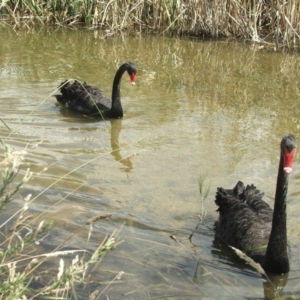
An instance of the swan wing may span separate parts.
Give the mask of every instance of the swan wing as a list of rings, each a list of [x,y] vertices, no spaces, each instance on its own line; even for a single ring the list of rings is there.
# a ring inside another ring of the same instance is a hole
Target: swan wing
[[[262,199],[263,194],[252,185],[245,188],[242,182],[238,182],[236,186],[232,189],[225,189],[220,187],[217,190],[215,203],[218,205],[219,219],[215,225],[216,229],[216,233],[223,242],[231,246],[233,246],[241,250],[246,250],[251,249],[260,245],[263,245],[267,242],[270,232],[272,217],[272,210]]]
[[[58,101],[59,102],[69,108],[75,111],[87,114],[91,114],[98,113],[100,109],[100,111],[110,110],[111,106],[111,101],[102,91],[95,87],[88,85],[85,83],[82,84],[77,81],[75,81],[72,83],[66,81],[61,84],[60,89],[62,95],[57,95],[55,96]]]

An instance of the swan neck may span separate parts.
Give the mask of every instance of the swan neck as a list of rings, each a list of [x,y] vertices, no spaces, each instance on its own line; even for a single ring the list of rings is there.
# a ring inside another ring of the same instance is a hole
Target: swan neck
[[[111,113],[111,117],[116,117],[120,118],[123,117],[123,113],[120,96],[120,90],[121,80],[122,76],[126,70],[126,65],[122,65],[117,71],[114,78],[112,90],[112,105],[110,115]]]
[[[265,270],[267,271],[279,273],[285,273],[289,272],[289,264],[287,252],[287,236],[286,219],[287,221],[286,212],[286,199],[288,188],[288,174],[285,173],[283,169],[284,165],[283,160],[283,156],[281,155],[279,166],[276,189],[271,233],[270,234],[269,241],[265,257]]]

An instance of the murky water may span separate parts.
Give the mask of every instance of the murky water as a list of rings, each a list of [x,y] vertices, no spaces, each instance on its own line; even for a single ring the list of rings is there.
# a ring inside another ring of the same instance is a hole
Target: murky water
[[[294,133],[300,142],[300,86],[299,79],[300,57],[256,50],[250,46],[224,42],[207,42],[180,40],[161,37],[126,36],[102,39],[100,34],[89,31],[69,31],[18,33],[0,28],[0,87],[1,119],[12,129],[11,134],[1,125],[1,139],[17,149],[28,148],[27,163],[36,175],[22,192],[24,196],[29,192],[38,197],[31,206],[32,211],[40,213],[48,209],[44,217],[56,221],[51,235],[42,242],[44,247],[54,247],[94,215],[110,213],[112,218],[95,222],[92,240],[88,246],[91,250],[105,235],[121,228],[120,237],[123,242],[115,250],[108,253],[91,277],[91,284],[79,293],[83,295],[97,289],[104,291],[101,299],[121,299],[145,299],[164,295],[179,299],[222,299],[263,298],[265,291],[262,277],[214,241],[213,223],[217,218],[214,196],[217,186],[233,187],[238,180],[254,184],[265,193],[265,198],[273,207],[273,200],[279,155],[279,141],[286,132]],[[112,80],[118,65],[130,59],[138,66],[137,86],[132,87],[126,74],[122,81],[121,91],[124,119],[102,122],[67,111],[56,104],[52,96],[60,82],[67,78],[76,78],[101,88],[107,95],[111,94]],[[300,272],[299,226],[300,166],[297,156],[289,187],[288,220],[289,239],[291,243],[291,271],[282,294],[287,296],[300,294],[299,278]],[[202,209],[198,186],[198,174],[206,174],[210,191]],[[80,232],[73,243],[65,246],[86,247],[87,229]],[[194,233],[191,244],[188,238],[195,228],[203,211],[207,213]],[[125,272],[121,279],[106,287],[121,270]]]

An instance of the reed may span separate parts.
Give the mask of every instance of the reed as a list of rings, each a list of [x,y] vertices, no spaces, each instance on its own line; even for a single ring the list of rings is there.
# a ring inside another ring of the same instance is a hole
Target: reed
[[[24,203],[21,209],[0,224],[1,234],[0,243],[1,247],[0,256],[0,279],[2,283],[0,286],[0,300],[9,299],[32,299],[38,297],[45,299],[78,299],[76,292],[76,287],[80,284],[84,283],[93,266],[97,266],[104,254],[116,246],[115,239],[118,233],[114,232],[110,237],[106,236],[99,246],[88,255],[86,249],[60,251],[60,246],[66,244],[77,232],[73,233],[55,249],[48,252],[37,253],[36,248],[40,241],[50,230],[53,222],[45,221],[36,222],[34,216],[28,214],[28,208],[32,200],[30,194],[24,199]],[[2,175],[2,181],[0,184],[0,210],[3,215],[9,203],[15,199],[15,196],[23,185],[31,178],[32,174],[28,168],[24,173],[21,169],[22,163],[27,151],[11,151],[10,147],[6,146],[5,158],[0,162],[0,172]],[[85,226],[89,226],[88,241],[90,240],[93,223],[101,219],[109,217],[109,213],[104,215],[96,216],[87,221],[78,231],[82,230]],[[58,272],[46,266],[49,261],[54,265],[59,264],[58,268]],[[62,256],[73,255],[74,259],[68,259],[64,260]],[[8,223],[11,227],[6,233],[4,229]],[[120,272],[115,278],[122,276]],[[93,293],[100,293],[97,290]]]
[[[273,45],[277,48],[284,46],[290,48],[299,48],[300,29],[299,22],[300,0],[283,1],[239,0],[151,0],[147,1],[141,0],[132,1],[128,0],[105,0],[101,1],[79,0],[53,0],[49,1],[27,0],[10,0],[1,2],[0,7],[2,21],[12,20],[15,27],[23,24],[60,25],[69,25],[81,24],[95,28],[106,29],[115,32],[126,29],[135,29],[175,35],[185,35],[198,37],[221,38],[229,37],[240,38],[254,42]]]
[[[210,183],[206,183],[207,175],[207,173],[200,173],[199,177],[198,178],[198,185],[200,197],[201,205],[201,213],[202,214],[198,215],[199,220],[197,225],[190,235],[189,238],[190,242],[192,239],[193,235],[197,230],[200,225],[201,224],[202,224],[206,215],[206,212],[204,207],[204,203],[208,196],[210,191]]]

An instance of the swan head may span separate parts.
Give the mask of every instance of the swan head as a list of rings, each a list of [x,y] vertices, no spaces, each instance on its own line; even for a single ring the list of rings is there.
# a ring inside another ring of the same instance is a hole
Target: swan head
[[[292,135],[287,135],[283,137],[281,144],[281,149],[283,157],[283,169],[286,174],[290,174],[292,172],[292,168],[293,160],[296,154],[297,144],[295,137]]]
[[[135,64],[131,62],[127,62],[129,63],[126,63],[126,68],[128,73],[130,77],[131,83],[134,87],[135,84],[137,71],[137,68]]]

